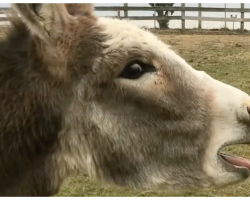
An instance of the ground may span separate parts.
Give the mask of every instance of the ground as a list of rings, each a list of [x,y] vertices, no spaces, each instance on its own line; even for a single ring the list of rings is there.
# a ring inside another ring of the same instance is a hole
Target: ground
[[[250,34],[247,33],[243,34],[215,33],[210,33],[204,32],[198,34],[194,32],[185,34],[179,33],[161,32],[157,31],[157,34],[161,40],[171,45],[174,50],[196,69],[205,71],[213,77],[221,81],[239,88],[250,95]],[[110,187],[91,180],[88,177],[80,176],[78,177],[70,178],[66,180],[57,196],[173,196],[175,195],[165,192],[143,191],[139,191]],[[178,196],[250,196],[250,179],[239,184],[219,189],[209,189],[186,193]],[[239,145],[225,149],[229,152],[250,159],[250,145]]]
[[[239,88],[244,91],[250,94],[250,37],[248,34],[228,35],[225,34],[221,35],[215,34],[211,35],[203,34],[184,34],[186,35],[178,34],[167,34],[164,32],[158,33],[159,38],[168,44],[170,44],[174,50],[196,69],[205,71],[213,77],[221,81]],[[173,196],[175,195],[165,192],[143,191],[137,191],[126,189],[112,188],[90,180],[86,177],[78,177],[76,178],[72,178],[65,181],[58,195],[61,196]],[[209,189],[186,193],[185,196],[250,196],[250,179],[240,184],[219,189]],[[250,146],[244,145],[230,147],[226,150],[235,154],[250,159]]]

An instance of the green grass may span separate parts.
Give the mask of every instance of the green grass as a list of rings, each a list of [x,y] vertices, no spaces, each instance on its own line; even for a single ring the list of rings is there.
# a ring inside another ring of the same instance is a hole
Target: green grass
[[[169,35],[158,35],[165,42],[169,44],[196,69],[205,71],[213,77],[228,84],[230,84],[250,94],[250,36],[242,35]],[[79,177],[67,179],[64,183],[58,195],[59,196],[177,196],[172,194],[164,192],[146,191],[138,191],[105,186],[92,180],[91,181],[88,177],[80,176]],[[250,179],[239,184],[219,189],[208,189],[190,192],[183,194],[179,194],[179,196],[250,196]],[[230,146],[227,150],[232,153],[250,159],[250,146],[244,145]]]

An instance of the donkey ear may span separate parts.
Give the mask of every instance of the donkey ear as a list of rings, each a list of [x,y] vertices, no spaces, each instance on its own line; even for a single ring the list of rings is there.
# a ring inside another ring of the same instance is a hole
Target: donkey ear
[[[66,6],[63,4],[12,4],[12,6],[16,12],[20,14],[22,18],[32,33],[38,36],[42,39],[46,41],[50,41],[51,39],[50,34],[52,31],[52,29],[58,31],[63,31],[63,26],[68,23],[71,17],[67,10]]]
[[[94,18],[94,8],[93,4],[88,4],[83,4],[12,4],[12,6],[16,12],[20,14],[22,18],[32,33],[38,36],[43,40],[47,42],[52,42],[52,37],[57,36],[65,30],[64,28],[69,22],[75,18],[74,16],[84,16]]]

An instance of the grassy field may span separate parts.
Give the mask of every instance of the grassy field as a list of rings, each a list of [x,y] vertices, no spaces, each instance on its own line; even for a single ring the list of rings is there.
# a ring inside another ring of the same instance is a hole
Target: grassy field
[[[205,71],[213,77],[237,87],[250,94],[250,36],[244,35],[172,35],[164,35],[158,34],[163,41],[171,45],[174,50],[175,50],[191,64],[194,68]],[[65,181],[58,195],[61,196],[174,196],[173,194],[162,192],[146,191],[142,192],[132,190],[115,188],[104,186],[96,182],[90,180],[86,177],[79,177],[75,178],[72,178]],[[250,196],[250,179],[240,184],[219,189],[209,189],[186,193],[184,196]],[[236,155],[242,156],[250,159],[250,146],[242,145],[228,148],[227,151],[231,152]]]

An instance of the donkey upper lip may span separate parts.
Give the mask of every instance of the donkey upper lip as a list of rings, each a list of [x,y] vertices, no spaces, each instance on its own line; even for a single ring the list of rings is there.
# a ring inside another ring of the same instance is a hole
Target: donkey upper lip
[[[236,166],[234,167],[246,168],[250,170],[250,161],[244,158],[230,155],[224,153],[220,153],[220,155],[224,161],[225,161],[230,164]]]

